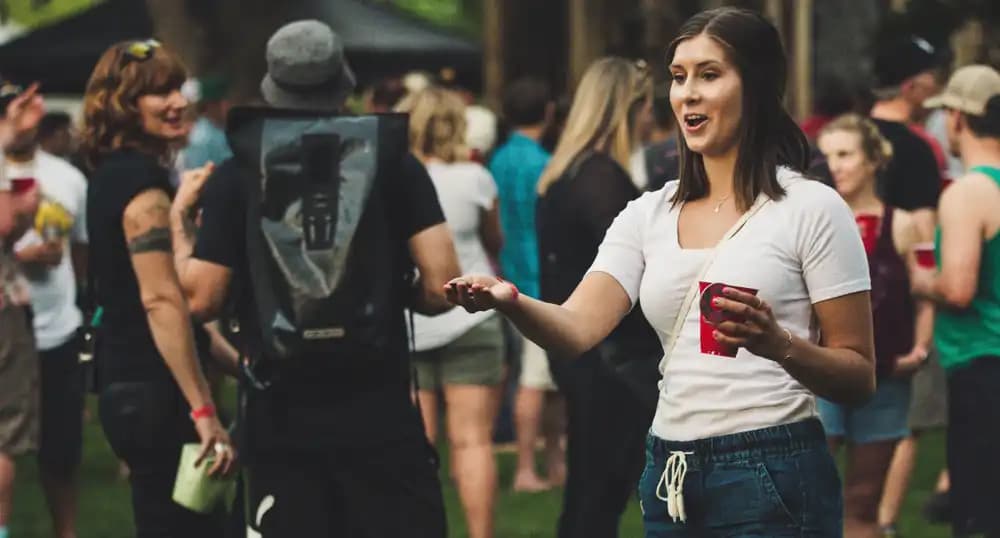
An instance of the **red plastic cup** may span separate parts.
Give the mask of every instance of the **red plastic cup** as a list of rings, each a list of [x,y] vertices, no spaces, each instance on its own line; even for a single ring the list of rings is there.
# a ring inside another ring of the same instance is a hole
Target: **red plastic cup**
[[[916,258],[917,263],[920,267],[932,269],[936,267],[934,242],[916,244],[913,248]]]
[[[740,316],[723,311],[712,304],[714,298],[721,295],[724,288],[732,288],[757,296],[758,290],[750,288],[720,283],[715,283],[699,281],[700,299],[700,336],[701,352],[705,354],[731,358],[737,356],[738,348],[719,343],[713,335],[716,326],[725,321],[732,321],[741,322],[745,320]]]
[[[15,178],[11,180],[12,190],[13,194],[22,194],[29,191],[36,186],[36,182],[35,178]]]
[[[855,218],[867,254],[871,255],[875,250],[879,236],[881,219],[880,215],[868,214],[857,214]]]

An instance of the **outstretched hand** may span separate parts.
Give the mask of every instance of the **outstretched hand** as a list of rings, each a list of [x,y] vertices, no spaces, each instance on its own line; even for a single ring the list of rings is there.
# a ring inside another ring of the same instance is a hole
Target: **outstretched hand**
[[[469,313],[496,309],[506,304],[511,304],[516,300],[518,293],[514,285],[492,276],[477,275],[461,276],[450,281],[444,286],[447,300],[454,305],[463,307]]]

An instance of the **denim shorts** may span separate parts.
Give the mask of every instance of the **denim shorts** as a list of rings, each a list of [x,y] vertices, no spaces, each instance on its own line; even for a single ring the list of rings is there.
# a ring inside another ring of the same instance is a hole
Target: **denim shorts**
[[[862,406],[852,407],[817,398],[817,405],[820,418],[828,436],[842,438],[854,444],[861,444],[899,440],[909,435],[908,419],[911,397],[911,379],[897,379],[887,378],[879,380],[877,389],[873,397]]]
[[[809,537],[842,538],[843,508],[841,485],[837,470],[826,444],[823,428],[817,418],[805,421],[735,434],[687,442],[666,441],[649,434],[646,444],[646,465],[640,480],[639,489],[646,538],[714,537]],[[672,482],[680,486],[686,521],[674,520],[668,512],[667,485]],[[676,465],[682,456],[687,472],[665,474],[668,458]]]

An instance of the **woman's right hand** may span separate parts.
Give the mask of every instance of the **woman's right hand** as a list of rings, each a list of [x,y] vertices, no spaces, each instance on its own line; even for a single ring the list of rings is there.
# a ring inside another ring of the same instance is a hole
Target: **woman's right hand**
[[[514,285],[493,276],[477,275],[470,275],[453,279],[444,286],[447,300],[454,305],[464,307],[469,313],[495,309],[511,304],[517,299],[518,291]]]
[[[212,415],[198,418],[195,422],[195,427],[201,443],[199,454],[194,466],[198,466],[210,454],[214,454],[214,463],[207,473],[211,476],[221,472],[222,475],[229,475],[231,471],[235,470],[236,454],[229,435],[216,416]]]

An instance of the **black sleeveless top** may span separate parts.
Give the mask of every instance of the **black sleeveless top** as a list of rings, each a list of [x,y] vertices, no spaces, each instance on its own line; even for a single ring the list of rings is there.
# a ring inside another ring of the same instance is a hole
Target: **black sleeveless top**
[[[911,352],[914,341],[914,319],[915,311],[906,262],[898,252],[893,240],[894,209],[886,205],[876,247],[868,257],[872,287],[871,295],[876,357],[876,373],[879,378],[885,377],[891,374],[895,367],[897,357]]]

